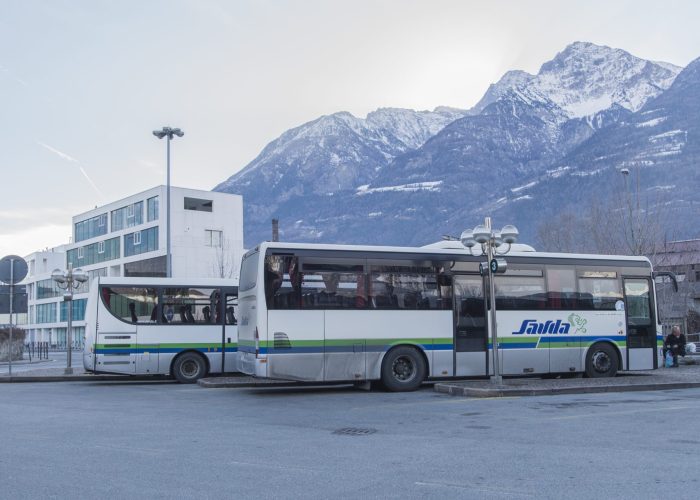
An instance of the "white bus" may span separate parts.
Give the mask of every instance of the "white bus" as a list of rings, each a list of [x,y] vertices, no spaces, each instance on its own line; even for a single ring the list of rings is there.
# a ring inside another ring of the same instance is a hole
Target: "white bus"
[[[389,390],[414,390],[427,378],[462,377],[485,377],[493,374],[486,279],[479,274],[479,264],[485,257],[471,256],[466,249],[416,248],[304,244],[267,242],[246,253],[242,262],[239,293],[240,314],[239,349],[241,371],[258,377],[325,382],[381,380]],[[636,257],[514,252],[507,254],[508,271],[495,277],[500,368],[503,375],[511,375],[585,372],[589,377],[611,377],[619,371],[658,368],[662,336],[656,308],[652,268],[648,258]]]
[[[208,374],[238,371],[237,356],[237,281],[218,279],[183,280],[172,278],[118,278],[100,277],[93,280],[87,303],[85,317],[85,344],[82,363],[87,372],[137,375],[162,374],[175,376],[182,383],[192,383]]]

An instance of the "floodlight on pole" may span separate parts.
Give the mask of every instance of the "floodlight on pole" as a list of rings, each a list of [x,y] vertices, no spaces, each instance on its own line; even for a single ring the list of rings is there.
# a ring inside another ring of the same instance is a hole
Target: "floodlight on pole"
[[[502,379],[498,355],[498,343],[496,309],[494,275],[494,270],[491,262],[497,260],[497,268],[499,263],[506,264],[499,259],[494,259],[494,255],[505,255],[510,251],[512,244],[516,242],[519,235],[517,228],[512,225],[506,225],[499,231],[492,229],[491,218],[486,216],[484,224],[477,225],[473,230],[464,230],[460,239],[463,245],[470,250],[471,255],[483,255],[487,257],[488,265],[485,265],[489,283],[490,319],[491,329],[492,359],[494,370],[493,382],[501,385]],[[475,254],[473,249],[479,243],[481,254]],[[508,247],[503,249],[504,243]]]
[[[172,277],[171,235],[171,220],[170,211],[171,203],[170,160],[170,142],[174,136],[183,137],[184,133],[180,128],[163,127],[161,130],[154,130],[153,135],[160,139],[167,137],[167,161],[166,214],[166,277]]]
[[[64,297],[64,301],[67,302],[67,333],[66,337],[67,359],[67,365],[65,369],[65,374],[69,375],[73,373],[72,362],[72,307],[73,293],[88,281],[88,274],[79,268],[74,270],[72,263],[68,262],[68,270],[55,269],[52,273],[52,278],[60,289],[65,290]]]

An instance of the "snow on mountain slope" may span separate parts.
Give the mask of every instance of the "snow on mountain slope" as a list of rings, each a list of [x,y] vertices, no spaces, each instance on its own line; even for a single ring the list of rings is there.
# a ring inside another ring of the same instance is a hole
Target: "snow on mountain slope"
[[[324,116],[290,130],[271,142],[250,164],[214,189],[244,195],[246,243],[253,244],[269,237],[269,220],[278,216],[282,238],[291,241],[308,241],[422,244],[484,215],[503,217],[531,232],[540,218],[572,202],[572,192],[579,196],[578,182],[595,182],[610,169],[605,161],[642,163],[684,161],[693,150],[693,126],[674,119],[671,111],[682,106],[677,103],[652,108],[644,105],[663,96],[680,69],[670,64],[644,61],[623,51],[577,41],[542,66],[537,76],[514,70],[492,85],[478,105],[468,111],[440,108],[426,112],[382,107],[361,119],[345,112]],[[609,183],[596,184],[593,192],[605,193]],[[695,84],[688,83],[688,95],[698,95]],[[644,146],[632,149],[631,137]]]
[[[531,75],[523,71],[509,71],[496,83],[491,85],[482,99],[471,111],[480,112],[511,89],[526,88],[548,97],[565,111],[571,119],[595,114],[616,104],[631,111],[637,111],[651,98],[655,97],[670,86],[682,68],[668,63],[647,61],[634,56],[623,50],[582,42],[576,42],[568,46],[551,60],[542,65],[537,75]]]

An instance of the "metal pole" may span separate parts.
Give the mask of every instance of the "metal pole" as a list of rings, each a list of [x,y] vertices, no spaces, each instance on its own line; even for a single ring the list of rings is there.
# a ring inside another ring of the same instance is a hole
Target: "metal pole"
[[[67,293],[64,297],[64,302],[67,302],[67,333],[66,337],[67,341],[67,366],[64,373],[67,375],[73,375],[72,362],[72,308],[73,286],[73,274],[72,263],[68,263],[67,284]]]
[[[8,351],[9,355],[9,374],[10,380],[12,377],[12,361],[13,325],[13,313],[14,281],[14,259],[10,259],[10,282],[9,289],[10,293],[9,300],[9,311],[10,315],[9,324],[9,347]]]
[[[167,192],[166,196],[167,200],[167,206],[166,210],[167,214],[166,241],[166,273],[167,277],[172,277],[171,245],[171,204],[170,200],[171,196],[170,161],[170,146],[171,136],[169,133],[167,136]]]
[[[494,240],[490,217],[485,217],[485,225],[491,234],[489,241],[486,243],[488,275],[489,282],[490,298],[491,337],[493,358],[494,374],[492,382],[496,384],[502,384],[502,379],[500,371],[498,351],[497,321],[496,316],[495,286],[494,281],[494,276],[491,270],[490,262],[493,258],[493,248]]]

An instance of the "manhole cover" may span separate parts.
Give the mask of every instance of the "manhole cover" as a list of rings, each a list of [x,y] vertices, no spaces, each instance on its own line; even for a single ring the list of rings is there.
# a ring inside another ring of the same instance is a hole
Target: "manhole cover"
[[[361,428],[349,427],[347,428],[343,428],[333,431],[333,434],[344,435],[350,435],[355,436],[372,434],[377,432],[377,430],[372,428]]]

